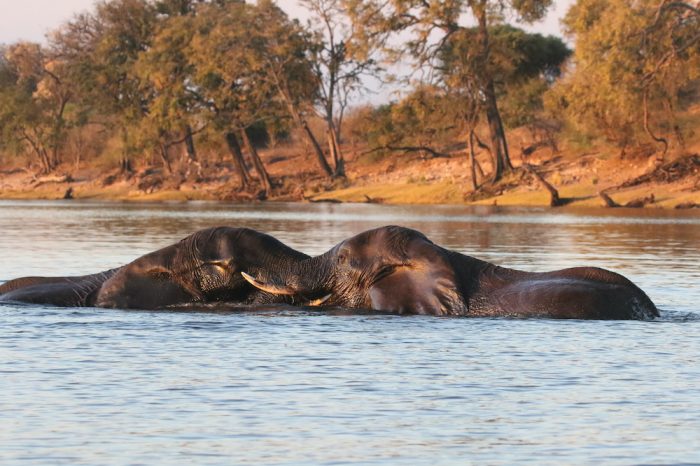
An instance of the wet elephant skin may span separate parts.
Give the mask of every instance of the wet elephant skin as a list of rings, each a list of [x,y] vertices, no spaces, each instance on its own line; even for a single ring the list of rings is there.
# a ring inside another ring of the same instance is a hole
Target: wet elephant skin
[[[182,304],[224,301],[236,304],[261,304],[291,301],[291,297],[274,295],[257,289],[246,282],[241,275],[242,271],[264,276],[264,270],[283,270],[309,257],[285,245],[271,236],[246,228],[216,227],[199,231],[174,244],[145,255],[122,267],[84,277],[26,277],[12,280],[0,286],[0,301],[23,302],[61,306],[91,306],[128,309],[153,309]]]
[[[440,247],[432,242],[420,232],[403,227],[389,226],[367,231],[342,242],[326,253],[295,264],[292,274],[266,274],[272,278],[267,281],[260,279],[249,280],[257,287],[273,293],[299,294],[311,297],[331,294],[325,304],[345,307],[373,309],[398,313],[482,317],[538,317],[572,319],[650,319],[659,315],[655,305],[643,291],[622,275],[601,268],[579,267],[543,273],[526,272],[502,267]]]

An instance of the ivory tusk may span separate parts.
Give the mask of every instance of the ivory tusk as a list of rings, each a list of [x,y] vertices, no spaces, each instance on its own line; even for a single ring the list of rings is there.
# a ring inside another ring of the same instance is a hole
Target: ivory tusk
[[[296,293],[293,290],[287,287],[276,286],[274,285],[269,285],[261,282],[245,272],[240,272],[243,278],[252,285],[260,290],[274,294],[281,295],[292,295]]]
[[[328,294],[318,299],[310,301],[307,306],[319,306],[327,301],[332,295],[333,294]]]

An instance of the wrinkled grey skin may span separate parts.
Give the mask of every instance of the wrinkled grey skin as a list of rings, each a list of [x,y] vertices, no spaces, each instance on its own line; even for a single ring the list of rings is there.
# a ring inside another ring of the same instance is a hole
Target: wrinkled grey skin
[[[216,227],[198,231],[175,244],[145,255],[122,267],[98,274],[81,277],[30,277],[13,280],[0,286],[0,301],[15,301],[66,306],[91,306],[128,309],[154,309],[192,303],[224,302],[246,305],[294,301],[292,296],[278,296],[256,289],[243,279],[241,272],[264,276],[264,270],[284,271],[296,263],[310,257],[289,247],[270,236],[247,228]]]
[[[382,310],[396,313],[485,317],[540,317],[570,319],[650,319],[659,315],[655,306],[644,292],[623,276],[600,268],[580,267],[542,273],[525,272],[501,267],[437,246],[418,231],[396,226],[388,226],[365,232],[342,242],[324,254],[298,263],[291,273],[268,274],[270,278],[253,284],[272,292],[296,294],[312,298],[331,294],[325,305]]]
[[[107,271],[89,275],[69,277],[24,277],[8,281],[0,286],[0,302],[20,302],[70,307],[93,306],[97,295],[103,283],[114,275],[120,269],[116,268]]]

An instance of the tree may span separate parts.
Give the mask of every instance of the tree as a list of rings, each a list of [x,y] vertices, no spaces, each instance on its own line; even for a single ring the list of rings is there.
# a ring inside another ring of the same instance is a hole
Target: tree
[[[295,124],[302,129],[312,147],[320,167],[326,176],[333,176],[333,171],[329,165],[321,148],[308,123],[308,114],[313,113],[313,106],[318,97],[319,84],[314,73],[312,53],[317,46],[311,34],[302,27],[297,20],[290,20],[285,13],[270,0],[259,0],[255,7],[252,28],[255,34],[250,37],[249,66],[256,71],[264,82],[275,89],[280,101],[284,105]]]
[[[197,97],[201,105],[207,108],[207,117],[217,131],[221,131],[231,154],[243,189],[249,187],[250,179],[243,157],[241,141],[249,153],[255,169],[266,194],[272,189],[271,180],[255,148],[248,138],[247,128],[266,118],[279,115],[279,109],[272,103],[277,91],[263,79],[259,70],[252,66],[251,43],[256,37],[258,24],[255,20],[256,13],[252,6],[239,2],[232,2],[221,6],[212,4],[198,13],[194,25],[194,35],[186,50],[187,58],[192,65],[193,81],[188,87],[189,93]]]
[[[560,74],[562,65],[572,52],[562,40],[556,37],[530,33],[509,25],[498,25],[489,28],[491,72],[503,122],[510,127],[534,124],[543,106],[542,99],[543,94]],[[461,29],[449,37],[438,52],[439,65],[436,71],[440,81],[458,109],[465,127],[472,173],[472,186],[477,189],[475,170],[478,169],[474,153],[479,140],[475,132],[480,114],[486,103],[478,77],[481,63],[473,58],[473,44],[477,42],[481,33],[478,27]],[[496,154],[491,146],[492,157]]]
[[[226,139],[237,165],[242,184],[247,185],[248,181],[243,161],[236,154],[240,153],[240,139],[246,145],[263,184],[269,184],[264,168],[252,144],[248,145],[242,131],[261,121],[291,118],[303,131],[313,148],[320,166],[326,175],[331,176],[332,171],[318,142],[308,124],[307,117],[317,97],[318,86],[310,59],[310,49],[314,47],[311,37],[297,22],[289,20],[285,13],[270,1],[260,1],[256,6],[235,1],[209,5],[197,15],[196,33],[189,52],[196,69],[196,90],[210,109],[216,126],[222,130],[228,126]]]
[[[369,114],[364,116],[365,121],[359,128],[362,133],[363,139],[367,140],[371,151],[386,152],[392,151],[409,152],[418,152],[424,157],[441,156],[440,148],[436,146],[436,141],[443,141],[448,140],[454,135],[456,116],[453,103],[444,90],[434,86],[422,85],[398,102],[394,102],[380,106],[371,110]]]
[[[68,77],[75,88],[76,100],[86,114],[103,117],[105,124],[111,124],[121,132],[122,146],[120,165],[122,172],[129,174],[132,170],[130,157],[138,148],[137,139],[133,133],[148,110],[148,93],[144,93],[141,81],[135,72],[134,65],[140,53],[148,50],[156,28],[157,15],[153,6],[145,0],[112,0],[98,3],[95,13],[78,15],[50,36],[50,45],[56,56],[62,60],[69,71]]]
[[[186,8],[188,2],[179,2],[174,11],[175,16],[161,16],[149,48],[144,52],[139,54],[134,64],[134,74],[138,77],[142,93],[150,94],[147,99],[148,106],[141,132],[146,139],[157,147],[167,171],[172,171],[169,155],[170,147],[184,143],[185,151],[185,166],[188,171],[193,164],[201,169],[197,157],[194,141],[194,134],[202,129],[206,122],[202,114],[204,110],[198,94],[193,89],[194,67],[186,53],[194,34],[192,11]],[[168,5],[160,3],[161,9]]]
[[[357,42],[341,0],[301,0],[301,4],[313,15],[307,27],[316,32],[318,45],[313,51],[312,61],[319,83],[319,116],[324,119],[327,127],[328,147],[334,163],[334,176],[345,176],[344,159],[340,144],[343,118],[351,96],[362,88],[362,77],[366,75],[376,75],[380,70],[371,50],[362,50],[362,54],[354,51],[360,46]]]
[[[466,28],[461,22],[464,16],[469,15],[476,23],[474,40],[466,44],[465,57],[472,63],[468,68],[473,74],[464,80],[469,82],[468,88],[476,90],[481,100],[481,107],[486,115],[490,134],[489,143],[495,162],[493,181],[497,181],[512,168],[509,156],[504,126],[499,110],[496,87],[496,72],[491,43],[490,28],[503,22],[507,15],[513,14],[523,21],[530,22],[542,19],[552,0],[457,0],[428,2],[423,0],[347,0],[353,23],[360,31],[366,41],[379,41],[392,50],[395,59],[405,54],[388,42],[395,33],[412,34],[405,44],[405,51],[415,59],[417,69],[427,69],[428,73],[439,68],[439,53],[455,34],[463,33]]]
[[[60,150],[65,138],[66,121],[65,116],[67,106],[72,94],[70,88],[62,76],[66,68],[61,62],[50,57],[39,44],[20,42],[7,48],[3,57],[3,78],[4,84],[1,91],[4,103],[0,112],[4,136],[13,140],[21,146],[28,145],[39,161],[43,172],[48,173],[58,166]]]
[[[548,104],[550,108],[565,115],[570,123],[579,131],[602,136],[624,148],[645,136],[661,145],[665,154],[668,147],[668,135],[673,134],[679,147],[683,146],[682,128],[674,116],[680,104],[679,98],[700,76],[700,11],[687,3],[652,0],[644,0],[631,4],[627,1],[579,0],[568,12],[564,21],[568,33],[576,40],[575,66],[572,72],[548,94]]]

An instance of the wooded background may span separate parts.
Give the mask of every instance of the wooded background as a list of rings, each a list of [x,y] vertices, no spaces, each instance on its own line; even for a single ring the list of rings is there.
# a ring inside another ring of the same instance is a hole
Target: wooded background
[[[99,2],[91,12],[77,15],[49,34],[45,45],[26,42],[0,45],[0,164],[5,167],[24,167],[37,173],[68,172],[87,166],[129,177],[138,167],[159,166],[169,176],[178,180],[199,179],[226,163],[235,171],[238,189],[274,190],[274,184],[257,149],[287,145],[309,153],[323,177],[334,178],[345,176],[345,152],[352,150],[374,157],[389,157],[395,152],[417,151],[436,157],[456,143],[462,143],[471,162],[471,189],[498,182],[513,169],[507,135],[515,128],[526,128],[531,139],[523,152],[545,145],[555,150],[563,139],[583,145],[602,140],[624,152],[644,145],[668,159],[684,152],[687,139],[697,131],[697,121],[686,110],[700,99],[700,3],[651,0],[578,0],[563,19],[568,40],[524,31],[517,24],[538,22],[547,12],[552,0],[300,0],[311,17],[307,25],[290,18],[271,0],[249,3],[239,0],[116,0]],[[382,105],[353,105],[369,78],[400,84],[405,91],[400,99]],[[489,162],[482,167],[474,153],[487,153]],[[387,69],[408,70],[403,76],[391,75]]]

